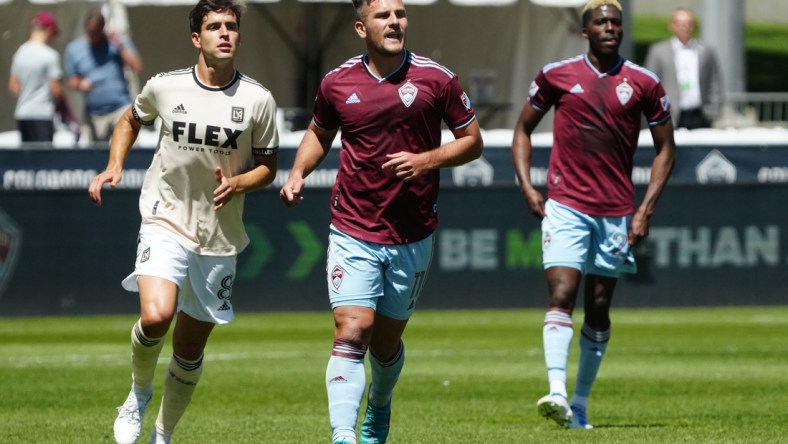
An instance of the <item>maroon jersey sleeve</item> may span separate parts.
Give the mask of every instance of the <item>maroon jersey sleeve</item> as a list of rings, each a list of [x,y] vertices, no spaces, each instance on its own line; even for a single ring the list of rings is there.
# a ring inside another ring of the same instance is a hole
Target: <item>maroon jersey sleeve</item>
[[[441,97],[441,101],[444,105],[443,118],[450,129],[457,129],[465,127],[475,119],[475,114],[468,96],[461,87],[457,76],[453,76],[442,91]]]
[[[649,125],[655,125],[663,122],[671,117],[671,104],[668,96],[661,83],[658,82],[645,93],[643,113]]]
[[[318,89],[313,109],[313,120],[316,125],[323,129],[332,130],[338,128],[340,125],[339,117],[335,109],[327,97],[327,90],[330,86],[330,77],[327,76],[322,80]]]
[[[529,88],[529,97],[528,99],[532,106],[539,111],[546,112],[557,102],[559,95],[550,83],[543,69],[540,71],[532,82]]]

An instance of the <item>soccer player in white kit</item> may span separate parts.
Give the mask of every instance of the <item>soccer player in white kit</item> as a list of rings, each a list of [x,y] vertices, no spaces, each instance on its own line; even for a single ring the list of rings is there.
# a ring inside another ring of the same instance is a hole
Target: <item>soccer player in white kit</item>
[[[159,142],[143,184],[139,205],[142,219],[135,269],[123,282],[124,289],[139,292],[141,315],[131,332],[132,354],[132,387],[125,403],[121,406],[113,428],[117,443],[135,443],[140,436],[144,414],[152,397],[152,379],[164,338],[177,314],[173,335],[173,353],[165,379],[161,405],[150,443],[167,443],[178,421],[186,409],[202,371],[203,351],[214,325],[228,323],[234,318],[231,297],[237,256],[249,243],[242,220],[245,193],[264,187],[274,180],[277,168],[278,134],[275,122],[276,104],[269,90],[234,69],[234,61],[240,40],[240,24],[243,6],[232,0],[201,0],[190,12],[191,39],[198,52],[197,66],[160,74],[150,79],[116,126],[111,140],[109,162],[105,170],[94,178],[89,189],[90,198],[100,206],[102,186],[116,187],[120,180],[124,161],[142,125],[152,125],[157,117],[162,119]]]
[[[439,168],[461,165],[480,157],[483,147],[481,132],[468,96],[463,92],[456,75],[438,63],[404,49],[408,20],[402,0],[353,0],[358,16],[354,29],[365,42],[367,54],[352,58],[325,76],[317,94],[312,121],[300,145],[288,180],[279,193],[288,208],[301,202],[304,179],[323,159],[341,129],[340,165],[331,200],[331,219],[327,267],[327,286],[335,320],[334,341],[325,376],[333,444],[356,444],[357,417],[366,387],[365,360],[369,349],[371,377],[364,420],[360,432],[360,444],[381,444],[388,439],[392,395],[405,361],[405,347],[401,337],[421,292],[431,260],[433,240],[438,221]],[[441,123],[449,127],[455,138],[441,146]]]

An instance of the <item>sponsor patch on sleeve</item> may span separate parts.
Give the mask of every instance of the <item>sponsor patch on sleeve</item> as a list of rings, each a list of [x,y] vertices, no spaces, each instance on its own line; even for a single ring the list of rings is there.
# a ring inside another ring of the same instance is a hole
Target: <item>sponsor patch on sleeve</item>
[[[279,149],[278,145],[277,147],[267,148],[253,148],[252,150],[252,154],[258,156],[269,156],[278,154],[279,150]]]
[[[660,97],[660,102],[661,106],[664,111],[669,111],[671,107],[670,99],[669,99],[668,95],[666,95],[661,98]]]
[[[532,81],[529,87],[529,97],[533,97],[537,94],[539,90],[539,86],[537,85],[535,81]]]

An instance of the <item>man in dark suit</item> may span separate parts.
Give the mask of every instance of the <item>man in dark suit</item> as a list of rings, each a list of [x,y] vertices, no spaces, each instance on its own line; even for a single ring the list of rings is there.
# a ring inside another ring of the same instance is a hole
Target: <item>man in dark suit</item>
[[[714,120],[720,116],[723,102],[723,88],[719,65],[714,51],[693,37],[695,29],[696,21],[693,11],[685,8],[677,8],[672,14],[670,29],[674,37],[654,44],[649,50],[644,66],[659,76],[668,95],[673,103],[672,111],[675,127],[691,129],[710,127]]]

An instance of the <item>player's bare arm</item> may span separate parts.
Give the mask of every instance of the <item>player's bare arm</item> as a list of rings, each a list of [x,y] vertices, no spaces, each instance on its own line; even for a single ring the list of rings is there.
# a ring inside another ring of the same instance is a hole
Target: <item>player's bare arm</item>
[[[9,78],[8,89],[8,90],[14,97],[18,97],[20,92],[21,87],[19,81],[18,77],[14,74],[11,74]]]
[[[254,156],[255,166],[246,171],[234,176],[224,176],[220,167],[217,166],[214,170],[217,183],[217,187],[214,191],[213,201],[214,205],[214,210],[218,210],[230,201],[235,194],[246,193],[265,187],[271,184],[275,178],[277,171],[278,155],[272,155],[268,156]]]
[[[280,191],[280,198],[286,207],[293,207],[299,204],[303,198],[302,193],[304,186],[306,177],[325,159],[339,129],[327,130],[318,127],[311,122],[299,146],[294,163],[287,180]]]
[[[544,114],[536,110],[530,103],[526,103],[518,119],[514,132],[512,146],[512,157],[521,191],[532,213],[539,218],[544,218],[545,214],[544,205],[544,199],[543,194],[536,190],[531,181],[530,171],[532,164],[532,153],[531,134],[541,120]]]
[[[464,128],[453,130],[454,140],[443,145],[436,149],[420,153],[415,153],[403,151],[387,155],[389,160],[382,165],[382,169],[390,169],[396,173],[397,177],[406,181],[414,179],[429,170],[457,166],[470,162],[480,157],[483,151],[483,142],[478,122],[474,121]]]
[[[122,170],[127,156],[138,136],[141,126],[141,124],[134,118],[130,107],[119,120],[114,129],[111,140],[109,158],[108,164],[104,171],[93,178],[88,190],[90,198],[93,202],[100,206],[101,204],[101,190],[105,184],[109,184],[110,188],[115,188],[122,179]]]
[[[650,180],[643,201],[633,216],[631,223],[629,244],[635,245],[649,234],[649,224],[650,218],[654,212],[657,202],[667,183],[675,163],[675,153],[676,149],[673,134],[673,124],[669,118],[665,123],[651,127],[651,132],[657,154],[653,160]]]

